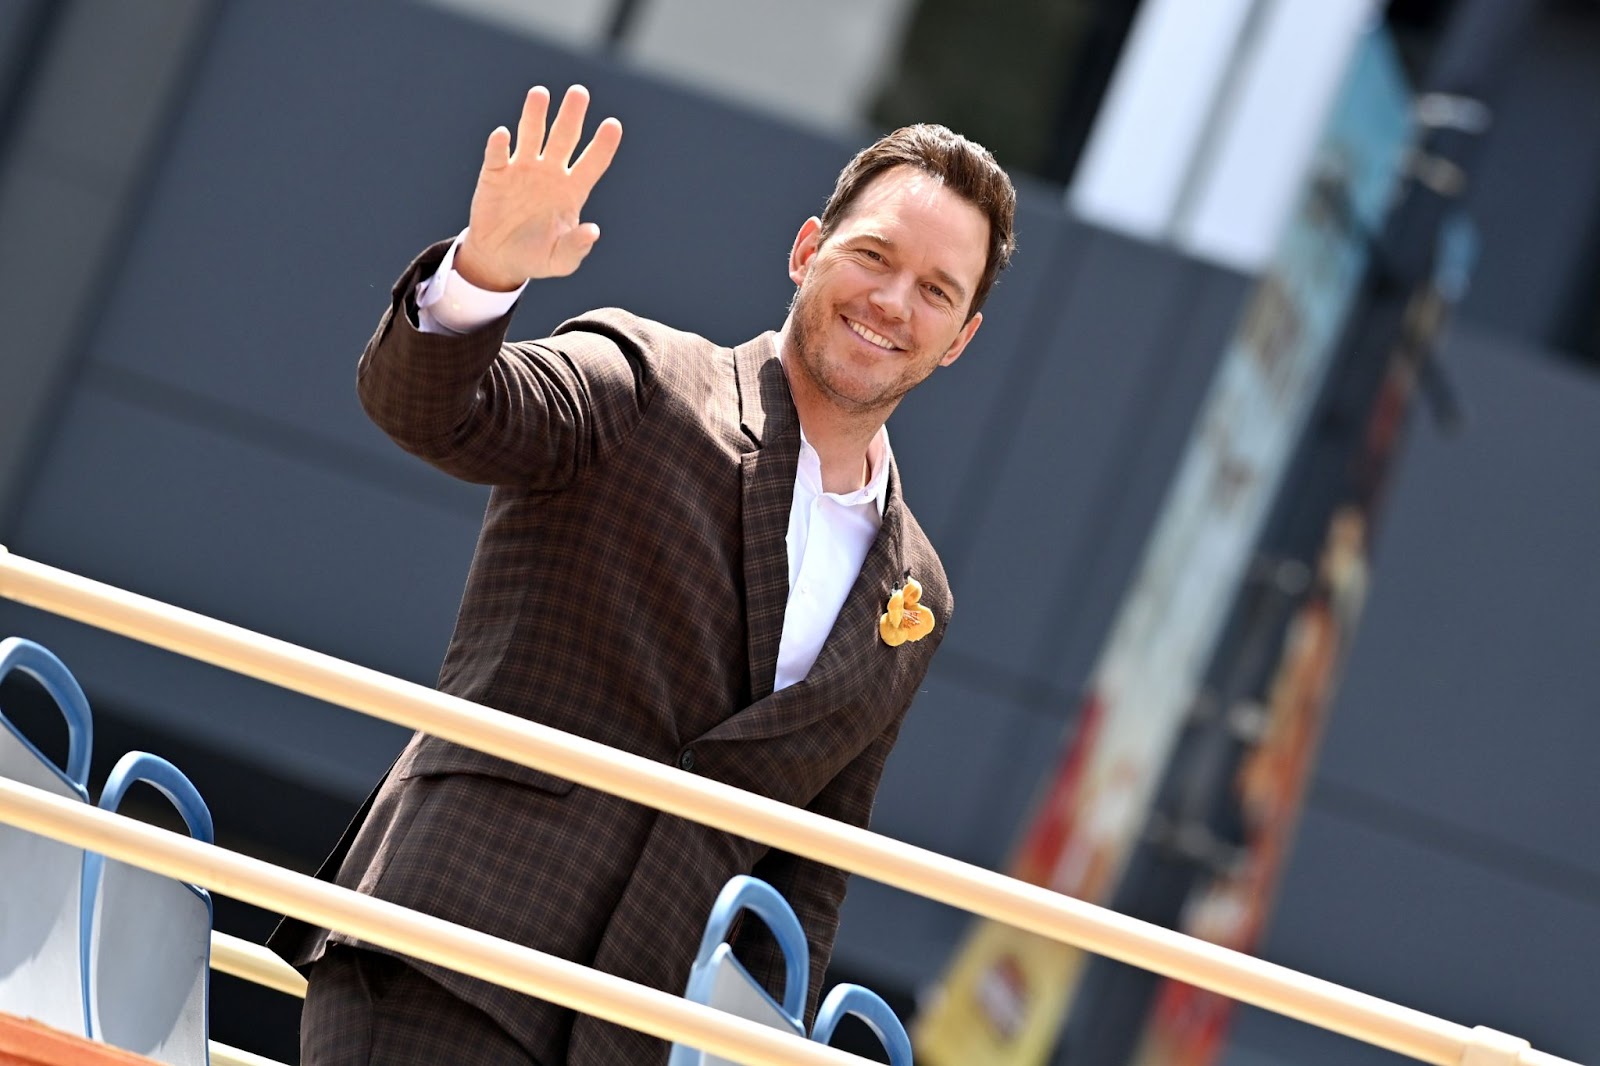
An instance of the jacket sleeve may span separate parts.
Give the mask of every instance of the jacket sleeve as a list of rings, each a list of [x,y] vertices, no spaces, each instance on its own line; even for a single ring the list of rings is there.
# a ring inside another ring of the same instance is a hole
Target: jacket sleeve
[[[564,487],[624,441],[641,419],[654,391],[653,348],[642,321],[618,311],[602,311],[564,324],[552,337],[536,342],[504,343],[511,313],[467,335],[423,333],[417,327],[414,294],[418,282],[435,272],[449,244],[443,241],[425,251],[396,283],[390,305],[361,358],[358,371],[358,394],[369,418],[401,447],[451,475],[472,482],[552,490]]]
[[[805,1020],[808,1031],[814,1020],[834,942],[849,875],[843,870],[773,849],[755,864],[751,874],[769,883],[791,904],[808,938],[810,973]],[[862,829],[869,826],[871,810],[886,759],[896,740],[904,717],[903,713],[812,800],[807,810]],[[734,941],[735,956],[780,1002],[785,964],[774,939],[761,922],[742,922]]]

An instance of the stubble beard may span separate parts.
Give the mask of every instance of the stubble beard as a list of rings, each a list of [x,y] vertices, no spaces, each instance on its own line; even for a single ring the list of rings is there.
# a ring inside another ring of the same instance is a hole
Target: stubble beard
[[[844,372],[828,362],[824,343],[821,339],[834,316],[832,309],[819,305],[815,299],[807,299],[804,287],[797,289],[791,302],[789,340],[794,347],[798,366],[790,369],[802,374],[813,387],[843,412],[854,417],[879,416],[885,419],[918,381],[896,378],[869,396],[863,397],[849,390]]]

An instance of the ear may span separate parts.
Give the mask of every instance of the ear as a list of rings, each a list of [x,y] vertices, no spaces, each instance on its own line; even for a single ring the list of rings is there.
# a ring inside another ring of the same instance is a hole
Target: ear
[[[980,312],[973,315],[963,327],[944,355],[939,362],[939,366],[948,366],[954,363],[960,356],[982,323],[983,317]]]
[[[819,217],[813,216],[805,221],[799,230],[792,248],[789,266],[789,276],[797,286],[801,284],[808,272],[810,264],[820,246],[821,240],[821,223]]]

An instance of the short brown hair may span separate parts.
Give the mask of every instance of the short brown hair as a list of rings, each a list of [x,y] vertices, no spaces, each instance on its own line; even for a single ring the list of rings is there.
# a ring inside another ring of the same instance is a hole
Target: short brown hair
[[[971,299],[968,318],[981,309],[998,276],[1007,265],[1015,248],[1014,223],[1016,195],[1012,182],[987,149],[939,124],[918,124],[898,129],[859,152],[843,169],[820,218],[822,240],[828,238],[870,182],[885,171],[901,165],[915,167],[939,179],[949,189],[978,208],[989,221],[990,233],[985,270]]]

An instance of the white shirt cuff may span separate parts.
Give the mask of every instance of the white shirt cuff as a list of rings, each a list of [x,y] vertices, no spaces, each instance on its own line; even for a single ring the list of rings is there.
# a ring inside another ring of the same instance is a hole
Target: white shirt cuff
[[[505,292],[484,289],[467,282],[454,268],[454,259],[467,231],[463,230],[448,249],[435,274],[417,285],[418,328],[425,333],[461,334],[473,331],[505,315],[517,301],[526,285],[526,281],[516,290]]]

